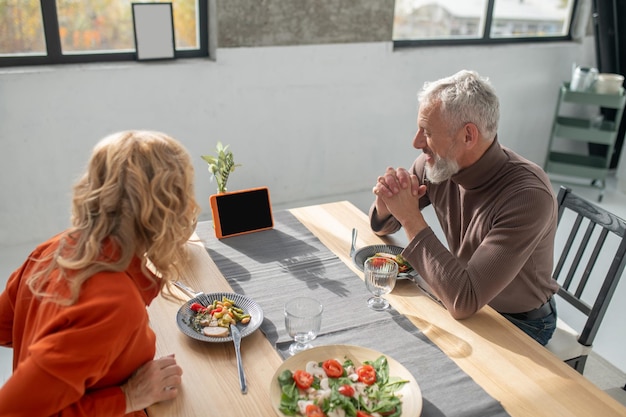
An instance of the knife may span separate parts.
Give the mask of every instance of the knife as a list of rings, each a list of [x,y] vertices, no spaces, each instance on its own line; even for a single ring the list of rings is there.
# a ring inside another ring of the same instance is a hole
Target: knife
[[[247,394],[247,385],[242,363],[241,355],[240,350],[241,338],[241,334],[239,328],[234,324],[230,326],[231,328],[231,332],[234,344],[237,361],[237,365],[241,390],[243,394]]]

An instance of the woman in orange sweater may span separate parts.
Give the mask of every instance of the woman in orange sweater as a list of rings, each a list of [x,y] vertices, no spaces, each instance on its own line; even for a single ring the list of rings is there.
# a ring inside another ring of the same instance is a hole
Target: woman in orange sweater
[[[13,348],[13,374],[0,389],[0,415],[4,417],[30,416],[145,416],[145,408],[155,403],[177,397],[182,373],[173,356],[155,359],[155,336],[150,328],[146,307],[171,281],[176,279],[186,258],[185,244],[195,228],[199,207],[194,198],[193,169],[188,153],[177,141],[159,132],[129,131],[115,134],[103,139],[95,148],[86,172],[74,187],[72,227],[37,247],[22,266],[12,274],[0,299],[0,345]]]

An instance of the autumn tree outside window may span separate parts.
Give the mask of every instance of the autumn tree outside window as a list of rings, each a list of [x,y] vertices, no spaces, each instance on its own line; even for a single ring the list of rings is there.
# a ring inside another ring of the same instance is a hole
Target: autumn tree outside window
[[[207,0],[201,0],[49,0],[0,0],[0,66],[131,60],[135,59],[135,51],[132,12],[132,3],[172,2],[176,49],[176,57],[191,57],[208,56],[208,33]]]

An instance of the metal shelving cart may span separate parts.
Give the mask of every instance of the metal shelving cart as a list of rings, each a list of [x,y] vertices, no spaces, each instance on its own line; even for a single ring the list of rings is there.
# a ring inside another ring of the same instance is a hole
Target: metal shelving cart
[[[605,181],[610,169],[610,164],[616,141],[620,122],[626,101],[624,87],[620,88],[619,94],[600,94],[592,92],[582,92],[570,90],[569,83],[564,83],[560,88],[549,144],[548,152],[544,166],[546,172],[584,180],[590,180],[589,186],[600,189],[598,201],[602,200],[605,187]],[[563,115],[562,106],[565,102],[575,105],[615,109],[615,118],[611,120],[602,120],[596,123],[593,118],[575,117]],[[556,150],[555,143],[556,137],[566,140],[605,145],[606,151],[605,155],[592,155],[570,151]]]

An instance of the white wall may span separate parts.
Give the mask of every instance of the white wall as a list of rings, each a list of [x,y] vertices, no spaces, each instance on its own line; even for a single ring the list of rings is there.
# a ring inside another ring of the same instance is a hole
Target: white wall
[[[500,142],[536,162],[543,165],[559,84],[570,77],[572,63],[594,65],[591,41],[581,43],[555,43],[470,47],[416,48],[393,51],[391,43],[376,43],[283,47],[218,49],[216,62],[196,59],[157,62],[0,69],[0,247],[40,241],[68,226],[71,186],[83,168],[94,144],[105,135],[122,129],[143,128],[165,131],[183,142],[196,161],[197,196],[203,207],[202,221],[210,218],[208,198],[215,190],[200,154],[212,153],[218,140],[230,145],[240,166],[229,180],[229,190],[268,185],[275,209],[343,198],[370,190],[376,176],[388,166],[408,166],[417,154],[411,147],[416,117],[416,92],[424,82],[446,76],[466,67],[490,77],[501,98]],[[626,357],[616,350],[626,342],[624,333],[619,331],[611,343],[597,348],[604,357],[626,370]],[[621,324],[606,323],[604,327],[621,329]],[[16,259],[14,268],[24,260]]]
[[[274,205],[291,205],[317,198],[337,199],[350,192],[370,189],[375,177],[388,165],[408,165],[418,152],[410,148],[416,120],[416,93],[424,81],[436,79],[467,67],[491,78],[502,99],[500,141],[542,165],[559,83],[569,78],[571,65],[585,49],[576,43],[408,49],[393,51],[390,42],[288,47],[218,49],[217,61],[198,60],[8,69],[0,70],[0,139],[2,143],[0,171],[0,244],[38,241],[68,225],[71,185],[81,172],[94,144],[104,135],[121,129],[146,128],[164,131],[181,140],[195,158],[197,174],[197,196],[204,209],[202,220],[209,219],[208,195],[216,191],[200,154],[212,153],[218,140],[230,145],[237,162],[243,164],[230,176],[229,189],[268,185]]]

